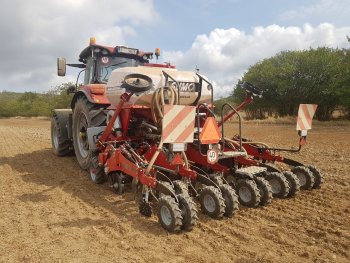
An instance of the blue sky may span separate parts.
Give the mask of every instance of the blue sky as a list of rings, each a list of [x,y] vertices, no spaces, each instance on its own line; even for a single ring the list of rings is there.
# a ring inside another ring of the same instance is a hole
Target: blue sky
[[[350,0],[307,0],[301,1],[271,0],[267,1],[261,0],[180,0],[176,1],[164,0],[54,0],[50,1],[42,0],[23,1],[19,0],[0,0],[0,31],[2,42],[0,52],[0,72],[1,90],[45,92],[59,83],[76,80],[73,71],[64,78],[56,77],[56,57],[65,57],[71,62],[75,62],[82,48],[87,45],[90,36],[95,36],[98,43],[109,45],[125,45],[151,51],[158,47],[162,49],[162,61],[172,62],[179,69],[192,70],[197,66],[215,85],[215,98],[229,95],[234,85],[249,67],[261,60],[272,56],[283,50],[300,50],[322,46],[348,48],[349,44],[346,39],[346,35],[350,35],[350,23],[348,17],[350,13]]]

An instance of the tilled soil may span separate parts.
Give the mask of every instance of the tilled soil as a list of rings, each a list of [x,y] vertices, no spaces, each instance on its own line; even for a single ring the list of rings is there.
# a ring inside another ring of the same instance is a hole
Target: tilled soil
[[[237,215],[230,219],[213,220],[199,213],[199,223],[193,231],[176,234],[169,234],[158,224],[156,216],[146,218],[140,215],[132,193],[128,191],[122,195],[117,195],[106,185],[96,185],[92,183],[86,173],[79,168],[74,156],[57,157],[51,152],[50,129],[50,122],[46,120],[28,119],[1,119],[0,127],[0,262],[235,262],[239,263],[258,262],[350,262],[350,180],[349,176],[350,152],[350,127],[315,126],[309,133],[307,146],[299,153],[288,156],[305,163],[317,165],[325,175],[325,183],[322,188],[310,191],[303,191],[295,197],[287,199],[274,199],[270,206],[252,209],[242,207]],[[280,147],[297,146],[298,138],[294,126],[287,125],[245,124],[243,130],[245,136]],[[237,127],[232,125],[226,129],[226,134],[233,135]]]

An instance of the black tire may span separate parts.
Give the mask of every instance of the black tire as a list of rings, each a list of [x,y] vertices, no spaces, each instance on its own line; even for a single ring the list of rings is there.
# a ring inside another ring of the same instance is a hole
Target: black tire
[[[173,180],[174,189],[176,194],[180,194],[189,195],[188,189],[188,185],[184,182],[180,180],[175,180],[174,182]]]
[[[222,218],[225,212],[225,201],[220,192],[216,187],[212,186],[205,186],[201,191],[199,195],[199,199],[201,207],[202,212],[207,215],[215,219],[219,219]]]
[[[314,182],[313,189],[318,188],[320,188],[323,183],[324,183],[324,177],[320,170],[315,166],[313,165],[311,165],[306,167],[310,170],[314,177]]]
[[[267,180],[262,177],[256,177],[254,180],[260,192],[261,197],[259,205],[264,206],[265,206],[271,203],[273,198],[273,196],[271,186]]]
[[[303,166],[296,166],[290,171],[293,172],[298,177],[300,184],[300,189],[307,190],[308,190],[312,189],[315,182],[315,178],[312,172],[307,167]]]
[[[289,197],[294,196],[300,191],[300,183],[298,177],[293,173],[289,171],[284,171],[283,174],[288,182],[290,189],[289,187],[289,192],[287,196]]]
[[[282,173],[276,172],[271,172],[273,173],[268,173],[265,179],[268,181],[271,186],[273,197],[283,198],[287,197],[287,196],[289,192],[289,185],[287,180]]]
[[[179,203],[179,207],[181,211],[182,219],[182,225],[181,229],[187,231],[191,231],[196,224],[198,218],[197,214],[198,210],[197,211],[196,205],[192,198],[188,195],[184,194],[181,194],[177,196]]]
[[[248,207],[257,207],[259,204],[261,199],[261,195],[259,190],[256,184],[253,180],[249,179],[241,179],[237,181],[236,186],[236,192],[238,196],[240,204],[241,204]]]
[[[239,208],[239,204],[238,197],[234,190],[230,185],[226,184],[221,184],[220,187],[221,192],[224,199],[225,205],[225,211],[224,216],[228,217],[232,217],[238,210]]]
[[[101,126],[106,124],[106,116],[104,112],[104,107],[101,105],[97,105],[92,103],[88,101],[86,97],[81,97],[77,99],[73,112],[73,122],[72,127],[73,139],[73,143],[77,160],[81,168],[85,170],[90,167],[91,158],[95,155],[93,151],[89,149],[87,134],[87,128]]]
[[[170,232],[176,232],[181,230],[182,222],[181,208],[180,210],[179,205],[179,204],[175,202],[175,199],[170,196],[162,196],[162,197],[158,199],[158,216],[159,222],[162,226],[165,229]]]
[[[98,159],[95,155],[91,160],[89,171],[89,174],[92,181],[97,184],[101,184],[104,183],[105,179],[104,167],[99,165],[98,160]]]
[[[59,123],[58,117],[54,114],[51,119],[51,134],[52,150],[55,155],[60,156],[65,156],[72,153],[71,146],[71,141],[68,139],[64,138],[63,133],[64,131],[61,130]]]

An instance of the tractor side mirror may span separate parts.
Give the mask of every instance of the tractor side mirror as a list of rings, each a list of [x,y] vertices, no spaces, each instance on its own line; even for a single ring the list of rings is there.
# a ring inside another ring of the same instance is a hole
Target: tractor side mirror
[[[65,76],[66,74],[66,59],[64,58],[57,58],[57,72],[58,76]]]

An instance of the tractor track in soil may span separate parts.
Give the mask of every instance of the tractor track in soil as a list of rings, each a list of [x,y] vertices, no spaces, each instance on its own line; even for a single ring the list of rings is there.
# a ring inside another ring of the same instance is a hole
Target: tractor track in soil
[[[350,185],[349,171],[350,157],[350,127],[315,126],[309,133],[307,146],[300,153],[287,156],[308,164],[314,164],[320,168],[325,175],[325,183],[322,188],[309,191],[302,191],[295,197],[284,199],[274,199],[272,203],[266,207],[254,209],[242,208],[232,219],[213,220],[199,213],[198,225],[190,232],[181,232],[177,234],[168,234],[158,223],[156,217],[146,218],[141,216],[130,191],[120,196],[115,194],[107,185],[94,185],[84,171],[80,170],[74,156],[57,157],[51,152],[50,129],[50,122],[46,120],[32,119],[0,119],[0,213],[0,262],[178,262],[235,262],[240,263],[263,262],[350,262],[350,201],[349,197]],[[296,146],[298,140],[294,126],[288,125],[245,124],[242,131],[245,136],[277,146]],[[233,125],[227,125],[226,130],[227,134],[234,135],[229,129],[238,129]]]

